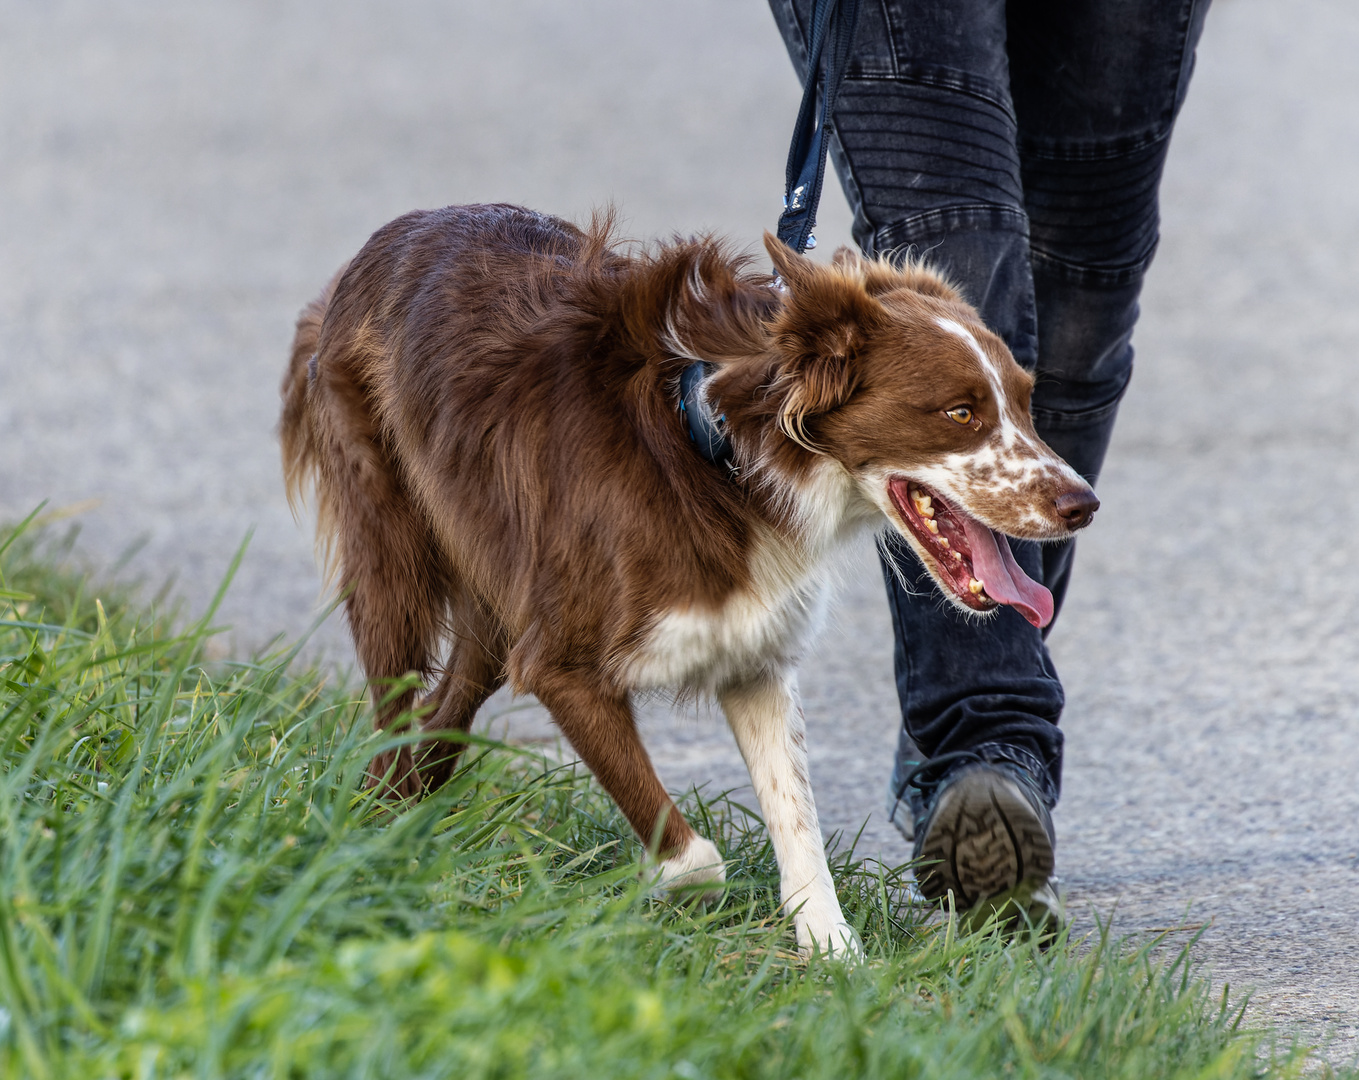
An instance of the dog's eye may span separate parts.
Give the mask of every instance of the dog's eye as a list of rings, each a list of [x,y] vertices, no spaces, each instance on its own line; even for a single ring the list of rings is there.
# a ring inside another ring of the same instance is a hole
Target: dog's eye
[[[968,425],[972,423],[973,419],[973,412],[969,407],[963,406],[959,406],[946,411],[946,415],[960,425]]]

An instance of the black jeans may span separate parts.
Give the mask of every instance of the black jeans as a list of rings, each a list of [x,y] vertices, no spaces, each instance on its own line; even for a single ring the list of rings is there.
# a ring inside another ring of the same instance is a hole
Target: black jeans
[[[1097,479],[1133,362],[1131,342],[1141,284],[1158,239],[1157,193],[1171,130],[1186,91],[1209,0],[862,0],[852,58],[836,107],[831,155],[853,212],[855,240],[866,253],[922,255],[957,284],[1022,363],[1038,376],[1031,409],[1039,435],[1092,483]],[[933,585],[904,541],[888,540],[883,569],[896,638],[896,679],[904,721],[892,784],[898,797],[913,760],[964,749],[1026,765],[1054,803],[1060,790],[1063,692],[1041,634],[1009,607],[983,623],[965,619],[933,595]],[[1073,544],[1043,545],[1012,543],[1017,561],[1051,590],[1059,611],[1071,571]],[[800,79],[806,79],[806,35],[812,0],[769,0]],[[920,582],[914,591],[901,587],[900,578]]]

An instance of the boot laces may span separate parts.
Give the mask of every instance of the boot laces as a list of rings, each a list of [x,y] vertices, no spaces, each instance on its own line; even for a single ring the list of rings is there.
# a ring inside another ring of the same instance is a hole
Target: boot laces
[[[903,788],[916,787],[925,806],[930,805],[935,794],[940,786],[957,765],[964,763],[973,763],[986,764],[986,759],[970,749],[945,753],[931,758],[918,765],[908,774]]]

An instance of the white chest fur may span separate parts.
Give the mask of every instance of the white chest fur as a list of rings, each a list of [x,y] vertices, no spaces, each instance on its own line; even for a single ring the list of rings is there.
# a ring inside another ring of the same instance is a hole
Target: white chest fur
[[[742,682],[763,670],[794,668],[825,617],[842,556],[851,537],[876,516],[839,465],[829,462],[790,496],[803,527],[796,539],[768,534],[760,537],[750,553],[750,584],[714,608],[687,607],[661,613],[643,643],[626,666],[626,680],[633,689],[673,688],[713,693],[725,685]]]
[[[629,665],[629,682],[634,689],[680,688],[708,692],[772,666],[783,668],[796,665],[811,636],[823,621],[830,592],[829,574],[819,582],[811,580],[772,596],[752,588],[732,595],[717,609],[691,608],[667,612],[660,617]]]

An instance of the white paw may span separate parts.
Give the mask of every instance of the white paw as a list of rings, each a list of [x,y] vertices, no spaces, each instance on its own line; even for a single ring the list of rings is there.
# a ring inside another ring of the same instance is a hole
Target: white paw
[[[817,952],[822,956],[853,963],[861,962],[864,957],[863,948],[854,929],[841,919],[833,920],[815,920],[796,916],[795,923],[799,950],[805,957]]]
[[[704,838],[696,836],[682,852],[663,861],[653,868],[654,884],[678,897],[697,896],[706,902],[713,902],[722,897],[724,891],[721,887],[725,881],[725,866],[716,846]],[[718,887],[698,893],[695,888],[710,883]]]

